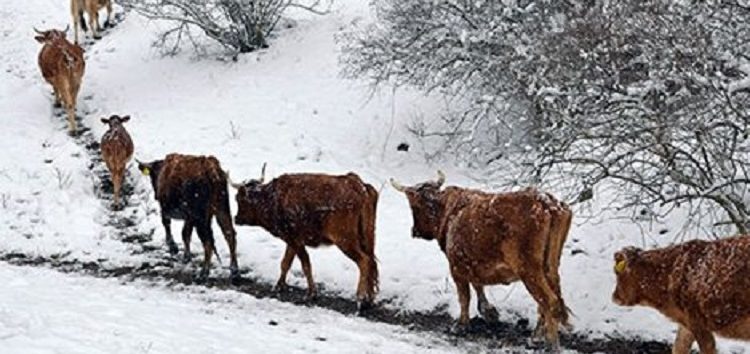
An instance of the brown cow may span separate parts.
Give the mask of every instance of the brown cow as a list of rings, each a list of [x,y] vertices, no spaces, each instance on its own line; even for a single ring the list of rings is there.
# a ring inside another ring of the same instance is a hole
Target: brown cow
[[[112,180],[114,188],[114,207],[119,209],[120,203],[120,192],[126,166],[133,154],[134,149],[132,139],[122,123],[129,122],[130,116],[119,117],[118,115],[112,115],[109,119],[105,118],[101,118],[102,123],[106,124],[110,127],[102,137],[101,142],[101,150],[102,156],[112,176]]]
[[[189,261],[191,257],[190,248],[190,241],[193,228],[195,228],[204,248],[204,260],[199,279],[204,279],[208,276],[212,252],[216,253],[211,225],[212,216],[215,216],[229,247],[231,260],[230,266],[231,276],[234,280],[239,277],[236,255],[236,233],[232,224],[226,177],[217,159],[212,156],[196,156],[176,154],[168,154],[165,159],[146,163],[138,162],[138,168],[145,175],[149,176],[161,209],[162,222],[166,232],[166,240],[170,253],[176,254],[178,250],[171,233],[170,219],[184,220],[182,235],[185,260]]]
[[[354,173],[336,176],[320,174],[285,174],[263,185],[265,170],[265,164],[260,179],[239,184],[231,183],[238,191],[236,196],[238,211],[235,220],[237,225],[260,226],[287,244],[286,252],[281,262],[281,274],[277,283],[277,291],[286,288],[286,276],[295,256],[301,261],[308,285],[308,300],[317,295],[306,246],[315,247],[334,244],[348,257],[357,263],[360,275],[357,290],[358,308],[362,310],[372,304],[378,289],[378,269],[374,252],[375,242],[375,221],[378,193],[372,186],[364,182]]]
[[[78,43],[78,32],[79,26],[85,32],[88,30],[85,19],[82,14],[85,10],[89,17],[89,22],[93,35],[93,39],[101,39],[99,32],[101,31],[101,27],[99,24],[99,9],[106,7],[107,11],[107,18],[104,24],[105,28],[111,26],[112,0],[71,0],[71,13],[73,20],[75,36],[75,43]]]
[[[487,321],[497,320],[497,311],[488,301],[484,292],[484,285],[505,284],[521,280],[538,305],[540,317],[537,326],[537,334],[544,332],[548,343],[554,351],[559,350],[558,324],[568,325],[568,312],[561,295],[559,273],[559,264],[563,246],[571,223],[572,213],[567,205],[558,201],[550,195],[530,188],[517,192],[496,194],[455,187],[441,189],[446,177],[438,170],[438,180],[407,187],[403,186],[391,179],[394,188],[406,194],[412,211],[414,225],[412,229],[413,237],[429,240],[435,239],[448,258],[451,274],[456,285],[461,309],[459,328],[465,328],[469,321],[470,285],[475,289],[478,297],[478,310]]]
[[[37,34],[35,38],[38,42],[44,44],[39,54],[38,61],[42,74],[46,81],[53,86],[56,104],[62,103],[67,112],[69,124],[69,134],[74,135],[76,131],[75,113],[77,102],[77,97],[85,67],[82,48],[76,44],[71,44],[66,38],[65,31],[53,30],[41,31],[34,29]]]
[[[714,241],[704,241],[696,240],[665,248],[647,251],[631,247],[626,248],[614,254],[617,283],[612,299],[617,305],[628,306],[642,305],[654,308],[673,321],[678,323],[679,327],[672,353],[689,353],[692,342],[697,341],[702,354],[716,353],[714,334],[731,339],[750,340],[750,236],[737,236]]]

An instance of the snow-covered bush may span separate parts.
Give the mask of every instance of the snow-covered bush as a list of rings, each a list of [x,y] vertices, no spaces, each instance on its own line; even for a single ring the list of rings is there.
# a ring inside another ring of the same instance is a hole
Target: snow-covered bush
[[[438,140],[488,174],[512,184],[542,183],[560,188],[572,199],[587,200],[607,181],[609,206],[638,217],[659,218],[680,207],[689,212],[686,223],[729,223],[746,232],[750,215],[746,193],[750,177],[750,143],[747,139],[750,103],[750,60],[750,9],[736,1],[631,0],[623,1],[593,0],[564,1],[548,0],[456,0],[434,1],[408,0],[376,0],[377,23],[345,33],[343,53],[344,74],[353,78],[366,78],[375,86],[406,85],[456,98],[456,104],[437,124],[416,126],[415,133]]]
[[[166,20],[174,22],[175,26],[162,33],[157,44],[163,47],[168,47],[170,53],[176,52],[183,40],[187,39],[196,44],[189,30],[192,27],[197,27],[207,36],[234,51],[244,53],[268,46],[267,39],[275,29],[285,11],[291,8],[297,8],[321,14],[328,10],[322,8],[321,0],[311,0],[306,2],[302,0],[124,0],[123,5],[137,11],[148,18]]]

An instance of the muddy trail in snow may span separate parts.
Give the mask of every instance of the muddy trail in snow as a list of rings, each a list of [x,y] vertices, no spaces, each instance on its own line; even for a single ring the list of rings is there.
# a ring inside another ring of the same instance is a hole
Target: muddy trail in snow
[[[146,214],[137,212],[139,207],[150,204],[148,187],[132,168],[127,173],[122,193],[125,206],[121,211],[106,211],[104,226],[108,235],[130,245],[131,253],[143,255],[143,262],[134,266],[114,266],[105,259],[94,262],[84,262],[64,254],[47,257],[31,256],[19,253],[0,253],[0,260],[14,265],[47,267],[66,273],[74,273],[103,278],[116,278],[126,281],[146,281],[164,283],[171,285],[196,285],[208,288],[233,290],[259,298],[272,298],[302,306],[313,306],[333,310],[345,315],[355,315],[357,306],[353,299],[325,289],[325,284],[319,284],[319,296],[311,301],[305,301],[305,290],[291,285],[284,293],[275,292],[272,284],[254,277],[249,269],[241,268],[242,278],[230,284],[227,279],[228,271],[214,268],[213,275],[203,282],[196,283],[197,266],[186,266],[166,252],[165,247],[155,247],[152,240],[155,233],[164,234],[153,229],[144,230],[138,226],[157,211],[151,207]],[[488,323],[478,318],[473,318],[469,330],[459,335],[451,331],[455,320],[446,310],[441,308],[428,312],[406,312],[393,309],[386,305],[393,300],[386,299],[378,302],[375,307],[360,315],[368,320],[402,326],[416,332],[430,332],[457,345],[468,341],[479,345],[487,350],[512,348],[521,351],[544,351],[543,343],[530,340],[532,331],[529,321],[524,319],[513,322]],[[563,348],[584,353],[602,352],[619,354],[632,353],[670,353],[670,347],[667,343],[634,338],[614,337],[595,339],[583,333],[573,333],[560,336]],[[79,133],[72,139],[85,149],[94,181],[96,194],[109,210],[112,202],[112,181],[100,155],[99,140],[83,120],[78,116]],[[96,113],[107,117],[110,112],[99,112],[92,108],[95,95],[82,97],[85,104],[78,111],[87,116]],[[52,111],[63,130],[67,128],[64,112],[59,108]],[[89,41],[82,44],[89,57],[95,42]],[[124,13],[118,13],[113,17],[115,25],[124,19]],[[108,35],[109,29],[102,34]]]

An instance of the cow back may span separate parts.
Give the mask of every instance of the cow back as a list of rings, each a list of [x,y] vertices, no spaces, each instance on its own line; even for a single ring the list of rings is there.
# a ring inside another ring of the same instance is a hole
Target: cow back
[[[358,222],[362,211],[368,201],[372,204],[371,198],[367,187],[358,176],[351,174],[336,176],[321,174],[286,174],[278,177],[266,186],[274,205],[268,229],[278,236],[299,236],[310,240],[314,243],[319,242],[326,243],[326,240],[316,240],[324,233],[324,228],[330,227],[331,223],[339,223],[343,228],[358,227]]]
[[[38,62],[44,78],[51,82],[54,78],[62,76],[69,79],[76,79],[80,80],[85,69],[85,62],[83,56],[83,50],[80,46],[72,44],[64,40],[58,40],[53,43],[44,45],[39,53]]]
[[[659,257],[674,259],[673,264],[661,264],[665,267],[673,267],[669,280],[668,289],[676,305],[689,315],[693,320],[703,322],[710,330],[717,330],[750,316],[750,236],[738,236],[715,241],[692,241],[662,250],[644,252],[643,258],[652,258],[652,262],[658,262]],[[672,257],[663,256],[670,253],[676,255]]]
[[[134,149],[132,140],[126,129],[121,125],[114,128],[110,128],[102,137],[101,142],[101,148],[103,157],[108,164],[115,163],[126,163],[132,156]]]
[[[226,178],[217,159],[211,156],[195,156],[175,154],[169,154],[165,159],[158,180],[156,196],[165,212],[175,216],[203,218],[209,214],[212,209],[228,207],[228,202]]]

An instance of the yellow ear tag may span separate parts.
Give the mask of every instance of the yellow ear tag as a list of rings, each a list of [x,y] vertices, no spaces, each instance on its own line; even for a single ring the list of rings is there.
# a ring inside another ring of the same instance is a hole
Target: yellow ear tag
[[[150,169],[146,167],[142,169],[142,174],[145,176],[149,176],[150,172]]]
[[[626,266],[626,264],[625,260],[620,260],[622,261],[617,262],[614,268],[614,269],[616,273],[620,273],[623,272]]]

